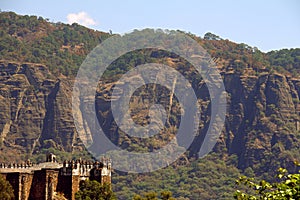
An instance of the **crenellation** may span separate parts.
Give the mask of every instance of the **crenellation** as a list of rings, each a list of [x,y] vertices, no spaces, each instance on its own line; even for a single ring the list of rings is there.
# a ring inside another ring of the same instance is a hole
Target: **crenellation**
[[[14,169],[25,169],[30,168],[34,166],[32,163],[26,163],[22,162],[24,163],[10,163],[8,164],[4,163],[0,163],[0,169],[9,169],[7,168]]]
[[[111,170],[111,162],[110,160],[106,160],[105,163],[103,163],[104,159],[101,163],[97,161],[92,163],[93,162],[88,161],[78,160],[73,160],[71,161],[65,161],[63,162],[63,166],[61,172],[62,175],[67,176],[74,175],[78,175],[82,177],[89,177],[92,169],[98,169],[98,171],[102,171],[102,174],[104,171],[106,176],[108,173],[106,172]],[[94,172],[97,173],[99,172]]]
[[[103,158],[101,162],[95,161],[95,162],[80,160],[67,160],[62,163],[58,163],[55,154],[48,154],[45,163],[34,164],[28,160],[26,162],[5,164],[6,163],[0,163],[0,173],[10,182],[14,189],[17,200],[27,200],[29,199],[46,200],[54,199],[54,195],[57,193],[62,193],[68,199],[74,200],[75,194],[79,189],[79,182],[87,179],[96,180],[102,183],[111,183],[111,159]]]

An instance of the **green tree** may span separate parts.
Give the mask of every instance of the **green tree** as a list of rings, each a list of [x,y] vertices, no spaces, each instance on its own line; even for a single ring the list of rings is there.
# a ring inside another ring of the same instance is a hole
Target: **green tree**
[[[162,200],[174,200],[176,199],[172,197],[172,192],[168,191],[163,191],[162,190],[161,195]]]
[[[80,189],[75,195],[75,199],[78,200],[116,200],[116,197],[111,188],[111,185],[109,184],[102,184],[94,180],[93,181],[87,180],[85,181],[80,183]]]
[[[270,183],[264,180],[259,181],[259,183],[256,183],[253,178],[249,178],[244,176],[239,178],[239,180],[237,180],[237,184],[243,184],[248,186],[253,190],[247,193],[239,190],[236,191],[234,195],[235,199],[242,200],[265,200],[272,199],[289,200],[293,200],[300,199],[300,172],[295,174],[289,174],[287,170],[279,167],[277,178],[278,177],[279,181],[274,183]]]
[[[5,180],[2,176],[1,174],[0,177],[0,199],[3,200],[10,200],[14,199],[14,192],[12,187],[9,182]]]
[[[135,195],[133,199],[134,200],[158,200],[158,194],[155,192],[151,191],[146,193],[143,195],[143,197],[139,195]],[[161,194],[161,198],[159,199],[164,200],[174,200],[176,199],[172,197],[172,192],[168,191],[163,191],[159,194]]]
[[[210,32],[209,32],[205,34],[204,37],[205,40],[220,40],[222,39],[218,36]]]
[[[152,191],[148,192],[143,195],[143,197],[139,195],[135,195],[133,199],[134,200],[158,200],[157,195],[157,193]]]

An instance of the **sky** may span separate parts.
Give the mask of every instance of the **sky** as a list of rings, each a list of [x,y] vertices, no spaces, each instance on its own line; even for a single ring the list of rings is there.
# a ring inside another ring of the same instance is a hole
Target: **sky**
[[[0,9],[3,11],[12,11],[18,14],[42,16],[43,18],[47,18],[52,22],[56,22],[71,23],[76,22],[90,28],[107,32],[111,30],[112,32],[121,34],[130,32],[134,29],[155,28],[178,30],[189,32],[202,37],[207,32],[211,32],[223,38],[239,43],[245,43],[253,47],[257,47],[264,52],[286,48],[300,48],[300,1],[296,0],[251,0],[247,1],[243,0],[208,0],[204,1],[198,0],[121,0],[118,1],[114,0],[51,0],[47,1],[39,0],[0,0]]]

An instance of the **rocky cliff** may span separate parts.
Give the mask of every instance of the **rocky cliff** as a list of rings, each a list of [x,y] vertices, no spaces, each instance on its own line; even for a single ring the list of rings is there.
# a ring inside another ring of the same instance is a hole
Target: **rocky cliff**
[[[274,162],[274,155],[280,155],[288,149],[289,155],[283,155],[283,159],[277,162],[285,162],[289,163],[300,154],[300,124],[299,120],[300,112],[300,80],[276,73],[262,73],[257,76],[250,76],[229,72],[222,72],[225,87],[228,94],[228,106],[224,131],[215,147],[215,151],[220,153],[227,157],[231,155],[237,155],[237,164],[241,169],[261,165],[265,162],[269,163]],[[58,76],[53,76],[46,66],[37,64],[0,61],[0,99],[0,118],[1,160],[17,160],[29,155],[37,153],[42,149],[51,147],[63,151],[71,152],[82,148],[73,121],[71,106],[72,81],[62,75]],[[124,148],[140,151],[150,151],[166,144],[175,133],[176,127],[179,122],[178,113],[179,105],[175,98],[172,104],[172,111],[163,135],[159,135],[151,140],[139,140],[130,137],[118,129],[110,111],[110,95],[114,83],[101,83],[96,96],[96,107],[98,111],[98,118],[108,137],[116,144]],[[163,88],[150,85],[134,94],[131,100],[132,117],[136,123],[146,124],[149,106],[159,98],[161,103],[168,109],[170,105],[170,93]],[[200,134],[196,138],[190,150],[195,153],[199,150],[201,142],[201,132],[205,131],[205,127],[208,122],[208,115],[209,105],[207,89],[202,89],[203,83],[201,82],[196,90],[202,107],[203,119],[200,125]],[[86,130],[92,130],[87,125]],[[275,167],[278,163],[273,163]]]
[[[293,161],[299,157],[300,153],[300,106],[299,102],[300,90],[300,79],[293,78],[277,73],[272,73],[264,72],[254,76],[249,75],[223,71],[222,75],[225,87],[228,94],[227,109],[225,128],[214,150],[224,156],[225,159],[233,155],[237,156],[235,164],[241,169],[256,166],[259,174],[261,166],[268,166],[266,171],[271,170],[275,171],[282,164],[289,165],[287,166],[293,168]],[[150,140],[140,140],[130,137],[119,130],[112,118],[109,105],[111,100],[110,95],[113,84],[106,84],[98,94],[97,99],[98,117],[111,140],[122,147],[132,149],[130,150],[149,151],[161,147],[172,138],[177,126],[180,121],[178,117],[179,104],[175,98],[171,107],[172,112],[161,135]],[[147,109],[159,99],[161,104],[168,110],[171,97],[169,90],[167,93],[165,88],[155,87],[151,85],[139,91],[131,98],[132,108],[132,117],[136,123],[143,124],[147,123]],[[201,106],[201,121],[199,127],[199,135],[195,137],[194,141],[190,149],[190,154],[195,155],[200,149],[209,121],[210,104],[208,91],[202,80],[193,85],[199,99],[198,100]],[[134,144],[143,144],[138,147]],[[142,149],[140,146],[147,147]]]
[[[215,151],[221,153],[225,158],[231,155],[237,155],[236,163],[240,169],[244,169],[255,166],[259,169],[262,165],[277,167],[283,162],[292,167],[292,162],[300,152],[300,119],[300,105],[299,101],[300,91],[300,80],[276,73],[262,73],[257,76],[250,76],[229,72],[222,72],[225,87],[228,94],[228,106],[224,131],[215,147]],[[18,160],[40,152],[40,150],[52,147],[61,151],[72,152],[82,148],[73,121],[71,106],[72,81],[62,75],[58,76],[53,76],[46,66],[38,64],[0,61],[0,85],[0,116],[1,160]],[[96,107],[98,111],[98,118],[107,136],[116,144],[124,148],[137,151],[149,151],[162,147],[173,137],[176,131],[176,127],[180,121],[177,115],[180,108],[175,98],[172,104],[172,113],[162,134],[147,140],[132,138],[122,132],[116,125],[110,110],[110,96],[114,83],[101,83],[96,96]],[[170,104],[170,93],[163,88],[151,85],[135,93],[131,100],[132,117],[137,124],[146,124],[149,106],[159,98],[167,111]],[[203,88],[203,82],[195,84],[200,88],[196,88],[202,108],[202,120],[199,133],[189,151],[195,154],[199,149],[202,139],[202,132],[206,131],[206,126],[209,122],[207,114],[209,110],[209,105],[207,89]],[[88,124],[85,129],[89,135],[92,128]]]
[[[60,150],[71,152],[76,141],[76,131],[73,122],[70,100],[71,89],[72,83],[64,76],[57,77],[52,75],[46,66],[39,64],[10,62],[2,61],[0,63],[0,127],[1,149],[1,160],[13,160],[23,158],[27,155],[38,152],[42,148],[48,148],[53,147]]]
[[[300,80],[277,74],[264,73],[258,76],[240,76],[236,74],[224,74],[224,81],[226,89],[230,97],[228,103],[228,109],[226,127],[226,131],[224,135],[223,142],[231,155],[233,153],[239,155],[239,167],[244,169],[249,166],[253,166],[257,164],[268,166],[273,166],[265,162],[272,162],[276,161],[281,162],[279,158],[273,159],[284,151],[294,149],[294,155],[289,156],[289,162],[292,162],[293,158],[296,159],[300,152],[299,146],[300,142],[299,127],[300,106],[299,102]]]

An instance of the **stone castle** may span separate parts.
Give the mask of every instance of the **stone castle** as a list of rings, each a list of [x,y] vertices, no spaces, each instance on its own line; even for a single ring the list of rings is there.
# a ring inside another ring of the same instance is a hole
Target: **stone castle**
[[[83,181],[87,179],[96,180],[101,183],[111,183],[111,159],[104,158],[99,162],[91,162],[78,160],[66,161],[61,164],[57,162],[55,155],[49,154],[47,157],[46,162],[33,165],[30,161],[22,164],[7,164],[0,163],[0,173],[12,186],[14,190],[15,200],[61,200],[66,199],[71,200],[75,200],[75,194],[79,189],[80,181]]]

